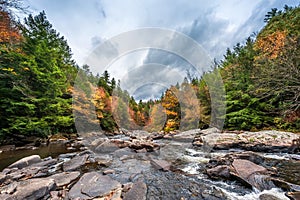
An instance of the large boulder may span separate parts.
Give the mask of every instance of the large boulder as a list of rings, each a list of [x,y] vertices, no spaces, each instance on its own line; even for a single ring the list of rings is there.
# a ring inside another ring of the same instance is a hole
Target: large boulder
[[[12,183],[13,187],[10,188],[9,193],[5,194],[1,194],[4,196],[0,197],[4,200],[4,199],[11,200],[25,200],[23,199],[29,200],[33,200],[43,198],[49,195],[50,195],[50,191],[55,189],[56,187],[55,181],[52,179],[40,178],[36,178],[38,179],[31,179],[24,181],[16,183]]]
[[[31,155],[33,156],[29,156],[21,159],[10,165],[8,168],[16,168],[20,169],[28,166],[32,164],[37,163],[42,161],[40,156],[38,155]]]
[[[235,159],[232,164],[233,169],[234,169],[230,174],[236,177],[247,184],[262,191],[262,190],[266,189],[270,189],[274,187],[275,187],[268,174],[269,173],[267,169],[252,162],[247,160],[241,159]]]
[[[98,197],[104,197],[116,192],[117,191],[121,188],[121,184],[108,176],[105,176],[100,174],[96,172],[91,172],[83,175],[80,179],[71,189],[68,194],[70,199],[90,199]]]

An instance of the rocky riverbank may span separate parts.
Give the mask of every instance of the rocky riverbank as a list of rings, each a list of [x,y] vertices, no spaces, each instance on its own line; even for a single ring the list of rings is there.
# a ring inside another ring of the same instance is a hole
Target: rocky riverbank
[[[249,132],[237,133],[231,132],[223,133],[216,129],[212,128],[205,130],[194,130],[167,135],[162,133],[150,133],[143,131],[129,131],[123,130],[121,135],[107,136],[100,132],[94,132],[83,135],[79,142],[81,150],[77,152],[62,154],[55,158],[49,157],[43,159],[37,155],[26,157],[5,168],[0,174],[0,199],[81,199],[124,200],[163,199],[244,199],[232,196],[232,193],[244,196],[259,191],[257,198],[262,200],[287,198],[298,199],[300,188],[300,176],[299,172],[300,164],[300,155],[287,153],[295,153],[299,151],[297,144],[300,135],[285,132],[267,131],[253,133]],[[269,157],[260,153],[264,151],[286,153],[279,159]],[[289,178],[289,172],[293,172],[293,178]],[[268,192],[275,190],[280,192],[276,193]]]

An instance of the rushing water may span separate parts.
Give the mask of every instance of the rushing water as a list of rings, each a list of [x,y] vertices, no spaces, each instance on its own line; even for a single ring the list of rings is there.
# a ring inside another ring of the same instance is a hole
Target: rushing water
[[[183,171],[189,174],[196,175],[200,180],[209,184],[217,190],[222,192],[228,199],[233,200],[255,200],[260,199],[261,196],[272,196],[282,200],[289,200],[289,198],[285,196],[285,192],[278,188],[273,188],[269,190],[260,191],[256,189],[237,189],[241,187],[238,183],[233,181],[229,182],[212,180],[207,177],[203,172],[202,166],[204,166],[208,163],[210,158],[212,158],[226,155],[230,151],[220,151],[209,153],[202,152],[204,151],[187,148],[185,154],[183,158],[186,162],[180,167]],[[279,176],[285,180],[295,184],[299,184],[300,178],[300,172],[299,168],[300,164],[298,161],[290,161],[289,158],[299,156],[295,154],[267,154],[261,153],[260,155],[267,159],[271,159],[275,164],[275,165],[278,170]],[[239,150],[232,150],[235,151],[241,151]]]

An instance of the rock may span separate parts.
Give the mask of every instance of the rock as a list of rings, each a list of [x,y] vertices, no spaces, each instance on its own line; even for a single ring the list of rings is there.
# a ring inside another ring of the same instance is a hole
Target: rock
[[[54,159],[50,158],[52,159],[47,159],[42,161],[38,163],[33,164],[32,166],[39,167],[48,167],[57,163],[57,159]]]
[[[15,189],[15,191],[8,199],[22,200],[26,199],[27,200],[33,200],[43,198],[50,194],[50,191],[55,189],[56,185],[53,179],[38,178],[36,179],[31,179],[24,181],[18,183]]]
[[[96,153],[111,153],[119,149],[119,147],[115,144],[109,140],[108,139],[106,140],[96,147],[95,150]]]
[[[181,142],[186,142],[191,143],[193,142],[196,135],[197,134],[198,134],[202,131],[199,129],[192,129],[194,130],[185,131],[177,134],[173,136],[173,140]]]
[[[136,150],[137,153],[147,153],[147,151],[144,147],[143,149]]]
[[[77,183],[73,186],[69,192],[69,198],[72,199],[80,198],[81,199],[89,199],[99,197],[103,197],[108,195],[112,192],[117,190],[121,188],[121,184],[108,176],[104,176],[96,172],[91,172],[83,175]]]
[[[78,154],[76,153],[69,153],[65,154],[60,154],[58,157],[59,160],[70,159],[76,156]]]
[[[10,195],[14,193],[15,192],[18,185],[18,182],[12,182],[12,183],[1,188],[1,192],[0,193],[3,194],[8,194]]]
[[[7,175],[6,175],[2,173],[0,173],[0,185],[2,185],[5,181],[7,179]]]
[[[151,163],[155,168],[160,170],[161,169],[165,171],[169,171],[171,166],[172,165],[168,162],[164,160],[161,160],[153,159],[152,158]]]
[[[151,138],[151,134],[149,132],[141,130],[135,130],[131,132],[128,132],[127,135],[129,135],[131,138],[136,139],[143,140],[147,140],[150,136]]]
[[[227,179],[230,178],[230,167],[226,165],[222,165],[215,167],[211,169],[209,169],[205,172],[212,178],[214,178],[219,177]]]
[[[57,186],[57,187],[61,187],[69,184],[75,180],[80,176],[80,172],[76,171],[74,172],[64,172],[57,174],[55,174],[49,177],[50,178],[54,180]]]
[[[281,199],[271,194],[263,193],[265,194],[261,194],[259,197],[259,200],[281,200]]]
[[[300,198],[300,192],[289,192],[286,194],[290,199],[295,200],[299,200]]]
[[[201,134],[205,135],[217,133],[221,133],[222,132],[218,129],[214,127],[210,128],[208,128],[200,131]]]
[[[112,157],[111,157],[108,155],[98,155],[94,157],[95,161],[98,165],[107,167],[111,165],[112,161]]]
[[[123,184],[123,190],[122,188],[123,192],[127,193],[125,192],[127,192],[132,188],[133,184],[132,182],[128,182],[128,183]]]
[[[114,174],[115,172],[116,171],[112,169],[108,169],[104,171],[103,172],[104,175],[110,174]]]
[[[129,147],[136,150],[144,149],[144,148],[149,152],[154,151],[154,150],[159,148],[159,145],[149,140],[134,139],[130,142],[127,143],[129,143]]]
[[[269,171],[265,168],[261,166],[257,165],[254,163],[250,161],[242,159],[235,159],[232,164],[233,167],[236,172],[239,176],[240,177],[246,180],[252,175],[255,173],[265,173]]]
[[[28,166],[32,164],[37,163],[42,161],[39,155],[31,155],[33,156],[29,156],[21,159],[10,165],[8,168],[16,168],[20,169]]]
[[[89,156],[89,155],[84,154],[86,155],[78,156],[76,156],[70,160],[64,163],[63,166],[63,171],[74,171],[80,169],[84,164],[85,166],[86,161]]]
[[[133,184],[131,189],[126,193],[125,194],[123,198],[123,200],[146,200],[147,188],[146,184],[144,182],[138,181],[140,182],[137,182]]]
[[[119,158],[126,155],[127,156],[131,156],[136,154],[128,147],[125,148],[120,149],[116,151],[115,151],[113,155],[118,158]]]
[[[15,150],[16,146],[15,148],[15,145],[4,145],[6,146],[1,146],[0,149],[1,152],[11,151]]]
[[[269,173],[267,169],[252,162],[247,160],[239,159],[235,159],[232,164],[232,167],[235,169],[230,174],[236,177],[246,184],[261,190],[274,188],[275,186],[268,175],[265,174]]]
[[[30,166],[23,168],[8,174],[10,179],[14,180],[18,180],[22,178],[23,179],[27,179],[33,177],[41,171],[43,170],[47,170],[47,167]]]

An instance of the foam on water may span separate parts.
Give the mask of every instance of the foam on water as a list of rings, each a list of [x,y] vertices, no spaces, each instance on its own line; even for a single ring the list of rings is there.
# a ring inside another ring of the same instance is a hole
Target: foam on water
[[[269,190],[265,190],[261,192],[255,190],[251,193],[243,195],[239,195],[239,194],[233,192],[229,192],[226,190],[222,188],[218,188],[231,200],[256,200],[260,199],[259,197],[264,194],[269,194],[267,195],[273,196],[279,199],[284,200],[289,200],[289,198],[285,196],[284,192],[281,190],[277,188],[273,188]]]

